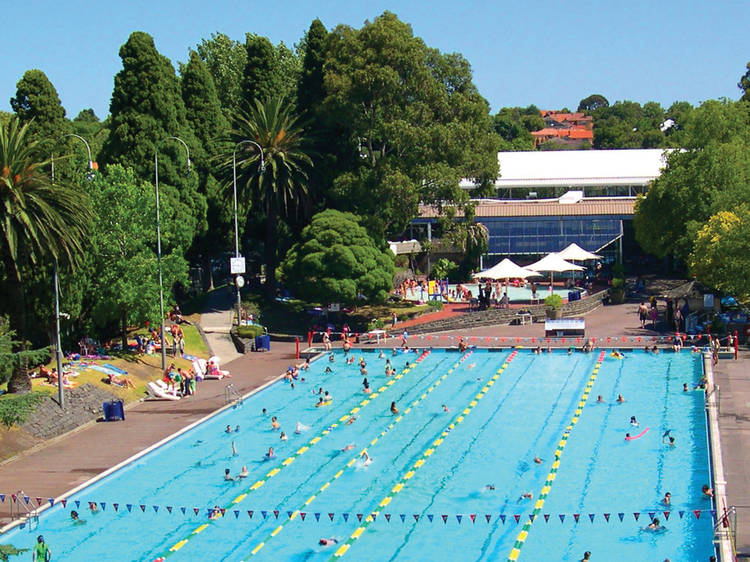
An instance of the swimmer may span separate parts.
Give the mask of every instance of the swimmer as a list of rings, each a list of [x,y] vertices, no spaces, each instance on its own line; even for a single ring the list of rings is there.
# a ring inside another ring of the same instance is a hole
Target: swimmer
[[[78,514],[77,511],[73,510],[72,512],[71,510],[71,519],[73,523],[73,524],[78,525],[84,524],[87,522],[84,520],[80,519]]]
[[[318,544],[322,546],[330,546],[338,543],[338,540],[334,538],[320,538]]]
[[[273,447],[269,447],[269,449],[265,456],[267,459],[271,459],[275,458],[275,453]]]
[[[280,440],[285,441],[287,441],[288,438],[287,438],[286,434],[282,431],[280,435]]]
[[[409,369],[410,367],[410,365],[408,361],[405,364],[405,369]]]
[[[688,385],[687,383],[683,383],[683,392],[688,392],[689,390]]]
[[[88,502],[88,507],[91,513],[94,514],[98,513],[99,509],[97,504],[95,503],[97,502]]]
[[[624,358],[624,355],[617,350],[613,350],[611,353],[611,356],[615,358],[620,359]]]
[[[542,464],[543,460],[537,456],[534,458],[534,462],[537,464]]]
[[[332,368],[331,370],[330,366],[327,366],[324,371],[326,374],[333,373]]]
[[[663,529],[658,518],[655,517],[652,521],[646,528],[647,530],[654,531]]]
[[[390,410],[392,414],[397,415],[399,414],[399,411],[396,405],[396,404],[394,400],[391,405]]]
[[[659,353],[659,350],[657,346],[655,344],[652,348],[652,354],[654,354],[654,355]]]
[[[583,557],[581,560],[581,562],[586,562],[590,561],[591,552],[589,551],[585,551]]]
[[[602,395],[598,395],[596,402],[599,403],[604,403],[604,399],[603,399]]]
[[[361,367],[360,370],[361,375],[366,376],[368,372],[367,371],[365,367]]]
[[[290,389],[294,389],[295,387],[294,383],[292,382],[290,385]]]
[[[484,489],[490,491],[494,491],[495,489],[495,485],[493,484],[489,484],[485,485]]]
[[[236,433],[240,432],[240,426],[238,425],[237,424],[234,430],[235,434]]]
[[[332,395],[330,395],[328,391],[325,391],[324,396],[324,398],[323,396],[325,402],[332,401],[333,399]]]
[[[348,356],[345,362],[345,363],[347,366],[353,363],[354,363],[355,359],[353,356]]]
[[[381,359],[385,357],[384,353],[382,349],[381,348],[379,354],[378,358]]]
[[[272,416],[271,424],[272,430],[278,430],[280,429],[280,425],[275,416],[273,418]]]
[[[569,347],[567,351],[568,356],[569,355],[572,355],[573,351],[573,347]]]
[[[476,367],[476,363],[472,363],[467,366],[468,369],[472,369]]]
[[[300,434],[305,431],[307,431],[308,427],[298,421],[295,428],[295,432],[296,434]]]
[[[267,415],[267,410],[268,409],[264,408],[262,410],[262,415],[265,416]]]
[[[345,425],[350,425],[356,421],[356,417],[355,416],[351,416],[345,423],[347,424]]]
[[[230,471],[230,469],[226,467],[224,475],[224,480],[227,481],[232,481],[235,479],[231,476]]]
[[[631,435],[629,434],[631,433],[626,433],[625,438],[626,441],[628,441],[632,439]]]
[[[343,452],[354,449],[355,448],[355,444],[353,443],[347,445],[343,448],[340,450]]]
[[[671,446],[675,446],[675,439],[671,434],[671,429],[667,429],[664,433],[662,437],[662,443]]]
[[[537,346],[533,351],[534,354],[541,354],[542,351],[541,346]]]
[[[366,450],[364,450],[361,455],[361,457],[364,457],[364,466],[371,464],[372,460],[372,459],[368,454]]]
[[[707,485],[704,484],[702,487],[702,492],[704,496],[705,497],[710,498],[714,497],[714,490]]]
[[[230,425],[227,425],[225,431],[225,433],[232,433],[232,429],[231,429]]]
[[[214,508],[210,510],[209,517],[210,520],[216,519],[222,516],[220,507],[217,504]]]
[[[671,505],[671,496],[670,492],[666,492],[665,496],[664,497],[661,502],[663,504],[668,506]]]
[[[443,411],[447,413],[448,412],[450,411],[446,404],[443,404],[442,407]]]
[[[635,416],[631,416],[630,421],[630,425],[632,426],[637,427],[639,426],[639,422],[637,421]]]
[[[237,450],[235,446],[235,444],[233,440],[232,443],[232,454],[233,456],[237,456],[238,455]]]
[[[320,407],[325,405],[325,403],[323,397],[320,397],[318,402],[315,405],[315,407]]]
[[[616,402],[620,403],[624,403],[626,401],[622,395],[620,394],[619,393]]]
[[[533,494],[530,492],[523,492],[518,501],[526,499],[530,500],[533,499]]]
[[[241,472],[238,474],[238,478],[245,478],[247,477],[249,473],[247,467],[243,465],[242,468]]]
[[[329,356],[329,362],[332,363],[335,361],[334,355],[331,353]]]

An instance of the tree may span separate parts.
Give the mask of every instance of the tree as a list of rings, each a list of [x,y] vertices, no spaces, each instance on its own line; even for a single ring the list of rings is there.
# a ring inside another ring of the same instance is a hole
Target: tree
[[[739,81],[738,86],[743,92],[743,94],[739,101],[750,101],[750,62],[748,62],[746,66],[746,71]]]
[[[89,289],[85,298],[89,301],[93,323],[100,333],[113,333],[115,327],[119,329],[123,344],[127,346],[127,327],[133,325],[141,325],[147,320],[159,323],[159,292],[157,258],[155,247],[155,195],[153,186],[137,178],[132,170],[111,164],[104,175],[98,174],[89,187],[90,196],[96,213],[91,238],[91,248],[87,255],[88,266],[96,273],[91,276]],[[162,199],[160,205],[161,222],[163,283],[166,293],[165,298],[169,303],[171,288],[178,282],[187,280],[187,263],[183,257],[182,249],[177,242],[180,225],[175,209]]]
[[[266,287],[270,296],[275,289],[276,277],[278,238],[278,221],[309,211],[309,197],[306,182],[308,170],[312,163],[305,149],[305,138],[297,117],[282,98],[272,98],[263,103],[257,100],[249,113],[241,113],[230,136],[232,148],[244,140],[251,140],[262,146],[264,171],[259,170],[260,156],[255,146],[245,144],[238,153],[237,168],[237,185],[240,196],[265,218],[264,247],[266,271]],[[227,153],[224,166],[227,177],[232,177],[232,153]]]
[[[592,112],[600,108],[609,107],[609,103],[607,99],[603,95],[599,94],[593,94],[581,100],[578,106],[577,111],[587,113]]]
[[[195,239],[193,247],[202,259],[208,287],[213,288],[211,257],[228,245],[232,219],[231,206],[226,202],[221,185],[214,172],[213,160],[227,150],[219,139],[227,137],[229,125],[223,114],[212,78],[206,65],[196,51],[191,51],[189,61],[181,69],[181,85],[182,95],[186,110],[186,118],[199,143],[199,149],[191,155],[199,178],[198,190],[206,198],[208,227],[204,233]]]
[[[66,112],[62,105],[56,90],[43,71],[36,69],[26,71],[17,84],[16,94],[10,101],[11,106],[22,123],[29,124],[29,135],[42,142],[41,148],[50,154],[57,146],[62,136],[70,132],[70,124],[65,117]]]
[[[279,85],[274,69],[276,59],[274,47],[266,37],[248,33],[246,37],[245,48],[247,56],[245,68],[243,74],[243,83],[242,94],[244,107],[252,107],[255,100],[263,102],[278,91]]]
[[[242,106],[242,78],[247,62],[247,52],[244,45],[238,41],[230,39],[227,35],[221,33],[211,34],[211,39],[203,39],[197,47],[197,51],[201,58],[206,64],[213,78],[216,89],[226,119],[233,119]]]
[[[297,100],[297,108],[300,113],[307,113],[309,118],[314,117],[323,101],[325,96],[323,80],[323,68],[325,60],[328,33],[322,22],[316,18],[311,24],[306,36],[304,51],[296,96]]]
[[[426,47],[422,40],[414,36],[410,27],[389,11],[357,30],[339,25],[330,35],[324,74],[325,92],[324,111],[329,122],[340,127],[343,146],[341,162],[349,168],[340,168],[331,193],[331,200],[340,208],[354,211],[367,219],[368,227],[379,236],[389,233],[400,233],[417,213],[419,203],[462,202],[469,200],[466,192],[458,187],[461,178],[471,178],[482,191],[492,185],[497,176],[497,151],[499,139],[492,130],[488,104],[479,94],[472,81],[470,64],[458,54],[443,55]]]
[[[634,221],[636,239],[645,250],[659,256],[674,256],[685,261],[693,250],[697,234],[712,216],[722,211],[731,211],[750,199],[750,106],[744,102],[712,101],[704,102],[695,112],[685,131],[685,150],[672,152],[669,156],[666,168],[650,187],[646,195],[636,202]]]
[[[303,230],[300,241],[293,245],[281,267],[283,280],[299,295],[310,301],[326,304],[334,302],[356,304],[360,294],[373,303],[384,302],[392,286],[395,269],[393,255],[390,250],[379,248],[355,215],[330,209],[313,216],[310,225]]]
[[[703,283],[732,295],[741,302],[750,301],[750,209],[745,205],[741,205],[733,211],[721,211],[711,216],[706,224],[698,231],[694,247],[688,260],[691,271]]]
[[[638,102],[626,101],[618,101],[610,106],[602,106],[590,112],[594,119],[594,138],[593,147],[599,149],[648,148],[663,147],[666,143],[661,127],[664,120],[664,111],[658,103],[649,102],[642,106]]]
[[[185,151],[179,142],[169,138],[175,136],[181,138],[193,153],[198,150],[198,144],[189,127],[178,80],[171,62],[157,51],[152,38],[144,32],[134,32],[120,50],[123,68],[115,77],[115,85],[110,105],[110,128],[109,135],[102,149],[101,158],[105,165],[117,163],[132,168],[139,178],[147,179],[154,177],[154,153],[158,151],[161,196],[178,209],[181,224],[182,248],[189,248],[194,236],[206,230],[206,203],[204,195],[198,191],[198,181],[195,175],[185,175]]]
[[[91,215],[87,197],[74,185],[52,182],[43,169],[49,161],[39,157],[39,143],[29,139],[28,125],[21,126],[18,118],[14,118],[0,130],[0,206],[3,210],[0,226],[0,256],[4,270],[11,325],[25,348],[25,317],[23,271],[25,266],[39,263],[45,260],[56,261],[62,266],[73,266],[81,260],[88,237]],[[30,383],[24,370],[19,368],[14,372],[8,387],[9,392],[29,391]]]

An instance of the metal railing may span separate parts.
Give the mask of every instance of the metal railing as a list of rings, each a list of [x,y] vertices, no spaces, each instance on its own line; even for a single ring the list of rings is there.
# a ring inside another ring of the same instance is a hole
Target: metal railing
[[[26,501],[27,496],[23,490],[18,490],[15,494],[15,501],[10,501],[10,516],[12,521],[18,519],[29,521],[29,530],[35,520],[38,526],[39,521],[39,517],[37,509],[31,503]],[[14,505],[16,506],[14,510]]]
[[[225,403],[229,404],[235,402],[241,404],[242,402],[242,395],[239,393],[234,384],[229,384],[225,386]]]

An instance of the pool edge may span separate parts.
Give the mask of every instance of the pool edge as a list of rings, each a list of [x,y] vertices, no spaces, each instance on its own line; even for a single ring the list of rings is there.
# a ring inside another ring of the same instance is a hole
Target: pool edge
[[[728,506],[727,485],[723,465],[721,439],[718,415],[719,405],[713,372],[712,354],[705,352],[703,356],[703,368],[707,380],[709,392],[706,397],[705,407],[708,420],[708,429],[711,461],[713,468],[713,478],[714,500],[717,513],[717,522],[721,520],[720,505]],[[726,562],[734,560],[733,548],[728,533],[718,535],[714,532],[714,543],[718,545],[719,560]]]

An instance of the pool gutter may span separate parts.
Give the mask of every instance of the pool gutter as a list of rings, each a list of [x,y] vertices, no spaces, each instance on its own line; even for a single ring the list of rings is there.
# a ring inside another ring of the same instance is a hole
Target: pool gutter
[[[713,469],[713,477],[714,501],[717,514],[717,526],[722,517],[724,508],[729,506],[727,492],[727,484],[724,471],[719,420],[719,401],[716,391],[711,354],[706,352],[703,356],[703,370],[707,380],[707,390],[705,407],[708,420],[709,441],[711,461]],[[718,548],[718,553],[721,561],[728,562],[735,560],[730,535],[730,530],[727,526],[727,531],[718,533],[714,532],[714,541]]]
[[[47,502],[34,510],[37,517],[61,501],[66,499],[87,487],[94,484],[118,470],[130,464],[156,449],[209,420],[219,415],[225,411],[236,406],[236,401],[227,404],[175,432],[143,450],[113,466],[92,478],[55,498],[53,506]],[[241,396],[240,400],[243,401],[280,380],[284,377],[286,373],[283,373]],[[25,525],[32,517],[24,516],[0,528],[0,537],[16,527]],[[311,362],[319,358],[320,354],[311,358]]]

